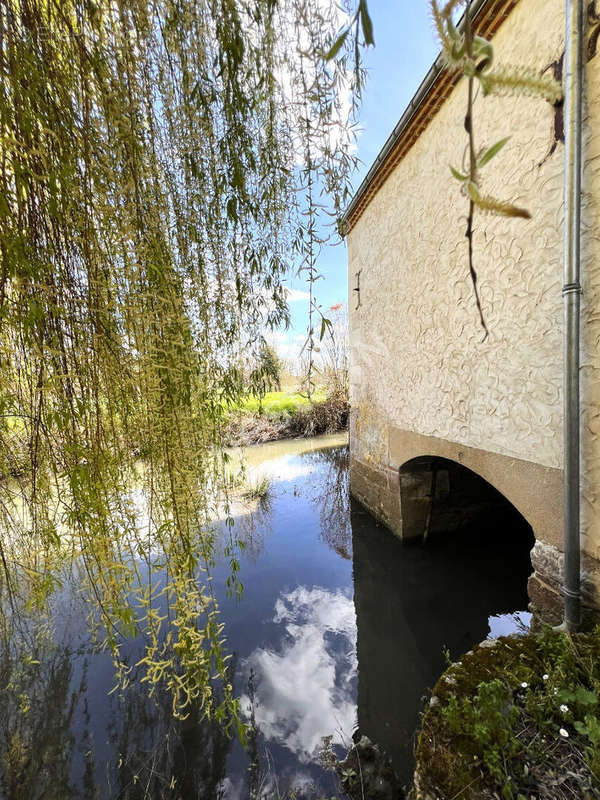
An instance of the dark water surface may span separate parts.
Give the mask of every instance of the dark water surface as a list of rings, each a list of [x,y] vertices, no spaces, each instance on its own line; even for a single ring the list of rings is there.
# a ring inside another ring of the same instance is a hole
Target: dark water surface
[[[293,442],[253,448],[248,461],[273,480],[267,498],[251,513],[239,513],[235,523],[247,545],[241,562],[242,600],[227,597],[224,585],[229,573],[226,565],[216,565],[214,580],[232,660],[233,681],[245,711],[253,716],[256,731],[248,754],[214,724],[172,720],[167,696],[149,699],[134,670],[125,695],[109,694],[114,684],[113,666],[107,654],[94,652],[87,635],[84,610],[74,591],[60,600],[37,665],[1,663],[0,733],[3,755],[0,765],[0,797],[12,798],[221,798],[277,797],[294,788],[298,797],[333,796],[337,791],[332,775],[321,768],[318,756],[324,736],[330,735],[340,754],[357,727],[388,751],[403,782],[409,782],[412,770],[413,737],[424,698],[445,667],[444,648],[455,658],[489,635],[512,632],[520,624],[514,613],[527,607],[526,580],[530,571],[528,534],[515,527],[498,531],[493,519],[471,530],[406,547],[348,496],[348,452],[346,446],[321,449],[315,439],[310,445]]]

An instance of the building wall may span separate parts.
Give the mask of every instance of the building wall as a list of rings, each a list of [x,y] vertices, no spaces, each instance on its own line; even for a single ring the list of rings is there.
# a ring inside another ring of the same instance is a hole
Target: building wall
[[[560,551],[562,520],[562,300],[563,144],[555,142],[555,110],[544,100],[520,96],[476,98],[473,122],[477,146],[484,148],[510,133],[510,142],[481,173],[486,192],[530,209],[531,221],[479,214],[475,215],[474,258],[489,336],[484,342],[468,270],[465,230],[468,202],[447,166],[460,168],[467,140],[463,125],[466,103],[466,82],[461,80],[434,119],[374,197],[348,235],[349,267],[353,491],[400,533],[397,472],[406,452],[398,440],[411,440],[409,459],[422,444],[409,436],[430,437],[453,452],[497,454],[487,477],[496,486],[504,480],[507,495],[532,523],[536,537]],[[600,558],[600,159],[600,56],[588,61],[584,193],[584,307],[582,324],[583,458],[582,548],[590,557]],[[528,66],[540,72],[561,57],[564,50],[564,0],[521,0],[493,39],[497,64]],[[527,501],[518,494],[522,481],[529,481]],[[534,487],[542,475],[544,490],[537,499]],[[360,308],[354,287],[360,269]],[[511,463],[520,465],[511,483]]]

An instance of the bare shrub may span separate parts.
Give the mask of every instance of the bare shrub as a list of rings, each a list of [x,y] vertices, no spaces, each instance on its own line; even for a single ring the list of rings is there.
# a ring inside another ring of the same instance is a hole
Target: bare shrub
[[[339,391],[329,395],[325,401],[300,408],[297,413],[290,421],[290,426],[296,435],[309,436],[330,433],[347,429],[349,412],[349,403],[343,391]]]

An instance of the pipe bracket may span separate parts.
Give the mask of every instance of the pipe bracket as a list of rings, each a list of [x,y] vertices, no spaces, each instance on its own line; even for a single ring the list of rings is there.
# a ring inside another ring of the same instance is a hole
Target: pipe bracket
[[[563,296],[574,293],[578,294],[582,294],[582,289],[581,284],[577,283],[570,283],[563,286],[562,291]]]
[[[573,591],[569,589],[565,586],[562,586],[561,593],[566,597],[573,599],[581,599],[581,592],[577,591]]]

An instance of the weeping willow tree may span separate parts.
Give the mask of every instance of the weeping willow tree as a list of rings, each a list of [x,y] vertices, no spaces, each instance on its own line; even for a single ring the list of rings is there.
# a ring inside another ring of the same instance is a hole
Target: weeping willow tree
[[[334,38],[341,25],[359,25],[333,4],[309,0],[0,0],[0,590],[5,632],[10,630],[10,614],[27,602],[42,606],[59,583],[66,559],[80,579],[106,646],[111,649],[122,684],[129,679],[121,645],[127,636],[143,635],[145,681],[170,689],[174,714],[184,717],[192,704],[221,720],[238,718],[227,674],[223,634],[209,575],[214,555],[214,521],[226,501],[227,479],[220,435],[225,409],[243,391],[241,360],[260,347],[264,328],[287,322],[284,279],[288,269],[312,265],[317,214],[335,213],[348,196],[348,175],[353,165],[351,121],[360,74],[352,69],[354,37]],[[231,518],[227,554],[235,587],[238,544]],[[210,683],[216,674],[225,683],[224,702],[215,703]],[[323,59],[335,41],[335,61]],[[326,189],[333,201],[327,207],[321,194]]]

